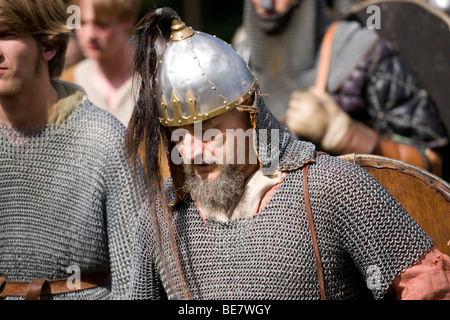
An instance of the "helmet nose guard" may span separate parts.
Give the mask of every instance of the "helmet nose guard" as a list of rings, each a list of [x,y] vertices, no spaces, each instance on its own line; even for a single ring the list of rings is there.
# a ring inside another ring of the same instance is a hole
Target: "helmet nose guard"
[[[255,77],[239,54],[228,44],[217,37],[191,29],[178,19],[173,19],[170,39],[165,50],[162,55],[157,67],[156,86],[156,92],[159,120],[162,125],[168,127],[184,126],[200,121],[204,121],[215,117],[234,108],[253,95],[257,88],[257,82]]]

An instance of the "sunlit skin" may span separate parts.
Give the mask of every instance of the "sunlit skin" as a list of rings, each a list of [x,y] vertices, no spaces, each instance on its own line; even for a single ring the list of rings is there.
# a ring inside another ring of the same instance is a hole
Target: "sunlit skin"
[[[56,55],[56,50],[51,48],[41,48],[36,41],[31,35],[17,32],[8,28],[0,26],[0,122],[11,126],[38,125],[44,125],[48,120],[55,110],[58,97],[56,91],[51,84],[48,68],[48,62]]]
[[[258,15],[259,15],[263,18],[268,18],[272,16],[284,13],[294,4],[298,2],[298,0],[272,0],[273,6],[274,7],[270,10],[265,10],[262,6],[262,1],[264,0],[252,0],[252,2]]]
[[[202,129],[203,133],[211,129],[217,129],[222,134],[221,139],[214,140],[204,139],[194,134],[194,125],[179,127],[171,131],[178,129],[186,129],[181,141],[177,145],[178,151],[183,159],[194,164],[194,172],[201,180],[215,180],[221,175],[221,168],[215,163],[210,164],[206,163],[199,164],[195,164],[196,157],[201,157],[204,159],[205,154],[223,158],[225,164],[227,152],[234,150],[235,159],[232,165],[247,178],[251,176],[258,168],[258,164],[250,162],[246,153],[246,160],[244,164],[238,164],[236,157],[238,153],[238,148],[245,146],[245,150],[249,150],[249,141],[233,141],[236,139],[227,139],[227,130],[234,130],[241,129],[245,131],[251,128],[247,113],[238,111],[234,109],[202,123]],[[223,155],[216,155],[214,150],[219,150]],[[220,145],[223,140],[223,146]]]

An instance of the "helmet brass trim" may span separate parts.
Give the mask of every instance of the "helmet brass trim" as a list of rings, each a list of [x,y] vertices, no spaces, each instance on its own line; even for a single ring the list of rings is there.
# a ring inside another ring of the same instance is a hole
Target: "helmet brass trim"
[[[163,95],[161,99],[161,106],[163,117],[158,119],[163,126],[170,127],[183,126],[192,124],[195,122],[208,120],[220,115],[237,107],[254,94],[258,86],[257,81],[255,78],[253,82],[246,92],[236,99],[230,102],[224,101],[224,105],[207,113],[202,114],[198,114],[196,110],[196,99],[189,90],[187,94],[185,100],[189,107],[191,114],[188,116],[183,115],[181,108],[181,102],[174,90],[172,92],[171,104],[174,111],[174,116],[171,120],[168,116],[167,111],[168,106]]]
[[[185,23],[177,19],[172,20],[172,24],[171,28],[172,32],[170,36],[170,40],[173,41],[181,41],[192,36],[194,32],[191,28],[187,27]]]

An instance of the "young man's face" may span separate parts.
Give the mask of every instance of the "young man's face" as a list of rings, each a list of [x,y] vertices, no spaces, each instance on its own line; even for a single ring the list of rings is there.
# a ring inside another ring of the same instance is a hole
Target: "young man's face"
[[[216,180],[223,172],[223,164],[229,166],[235,170],[242,173],[247,177],[254,172],[257,165],[256,154],[254,153],[252,141],[252,129],[247,112],[238,112],[234,109],[225,113],[210,120],[202,122],[200,127],[195,128],[199,124],[182,127],[172,130],[172,137],[177,136],[183,140],[177,143],[176,147],[184,162],[183,166],[190,166],[194,174],[202,180]]]
[[[22,88],[36,79],[36,75],[42,71],[42,66],[44,62],[42,58],[43,56],[38,46],[36,41],[31,35],[17,32],[4,27],[0,26],[0,97],[10,97],[19,94]]]
[[[80,28],[75,30],[82,51],[85,57],[102,60],[107,60],[121,52],[128,41],[131,23],[118,21],[118,19],[106,13],[96,15],[91,1],[83,0],[80,2],[81,24]]]

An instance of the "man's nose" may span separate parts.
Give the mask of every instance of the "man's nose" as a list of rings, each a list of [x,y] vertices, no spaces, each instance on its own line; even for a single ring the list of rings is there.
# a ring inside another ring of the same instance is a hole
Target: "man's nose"
[[[81,27],[82,31],[87,39],[91,40],[91,39],[95,38],[96,32],[96,28],[97,28],[94,23],[89,23],[85,22],[87,23],[83,23]]]
[[[179,145],[179,151],[182,158],[186,161],[190,163],[194,163],[194,158],[196,163],[201,161],[204,147],[203,148],[203,144],[202,137],[194,134],[188,131],[184,136],[182,141]]]

